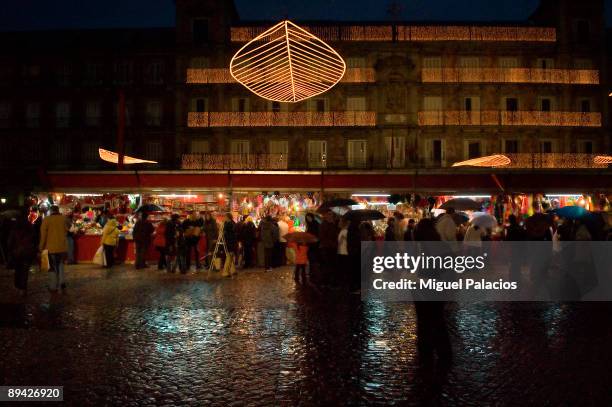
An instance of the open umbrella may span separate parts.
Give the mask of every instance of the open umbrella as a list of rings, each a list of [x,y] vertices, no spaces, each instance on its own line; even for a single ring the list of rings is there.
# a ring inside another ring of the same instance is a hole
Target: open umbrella
[[[355,201],[356,200],[345,198],[337,198],[332,200],[324,201],[320,206],[320,208],[329,208],[347,206],[357,205],[359,203]]]
[[[460,211],[469,210],[479,210],[482,206],[481,204],[471,199],[467,198],[456,198],[448,201],[441,205],[440,208],[441,209],[447,210],[452,208],[456,210],[462,210]]]
[[[305,232],[294,232],[283,235],[285,236],[282,237],[288,241],[288,242],[292,242],[300,244],[307,244],[316,242],[318,240],[317,237],[309,233]]]
[[[348,220],[353,221],[360,221],[377,220],[384,219],[386,216],[379,211],[370,209],[360,209],[356,210],[353,210],[346,213],[343,217]]]
[[[498,223],[495,217],[487,213],[479,212],[480,213],[475,213],[473,219],[472,217],[471,223],[476,226],[487,229],[492,229],[497,226]]]
[[[137,208],[135,212],[148,212],[146,213],[153,212],[165,212],[166,210],[162,207],[158,205],[154,204],[145,204]]]
[[[592,213],[580,206],[564,206],[566,207],[556,209],[551,211],[560,217],[568,219],[579,219],[584,217]]]

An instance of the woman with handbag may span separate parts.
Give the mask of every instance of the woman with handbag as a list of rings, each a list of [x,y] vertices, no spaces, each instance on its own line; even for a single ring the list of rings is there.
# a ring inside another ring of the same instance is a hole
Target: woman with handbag
[[[114,253],[115,249],[118,244],[119,236],[120,233],[118,227],[118,223],[112,214],[109,214],[108,217],[109,217],[103,229],[102,238],[102,243],[104,250],[104,254],[106,262],[105,268],[111,268],[114,264]]]

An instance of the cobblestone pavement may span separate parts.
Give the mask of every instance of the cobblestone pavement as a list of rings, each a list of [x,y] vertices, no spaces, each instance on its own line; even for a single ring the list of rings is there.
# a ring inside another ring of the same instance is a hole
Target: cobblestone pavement
[[[296,289],[289,268],[266,273],[260,270],[243,272],[235,279],[206,278],[206,274],[170,275],[152,269],[137,271],[123,267],[108,273],[93,266],[75,266],[67,269],[68,291],[64,294],[52,295],[45,290],[44,274],[31,276],[31,293],[25,302],[13,293],[11,272],[0,269],[0,385],[63,385],[68,405],[218,405],[241,406],[274,405],[475,405],[567,406],[612,405],[612,329],[611,304],[484,304],[450,309],[449,318],[456,361],[445,373],[420,368],[415,349],[415,314],[412,304],[361,303],[359,296],[337,293],[324,295]]]

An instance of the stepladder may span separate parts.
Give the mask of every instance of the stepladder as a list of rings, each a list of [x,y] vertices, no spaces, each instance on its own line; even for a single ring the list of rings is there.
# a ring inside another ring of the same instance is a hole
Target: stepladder
[[[214,250],[211,258],[208,272],[209,276],[215,267],[216,260],[220,253],[220,248],[222,247],[224,253],[227,259],[228,252],[225,240],[224,233],[224,227],[225,223],[223,222],[220,228],[218,233],[218,237],[216,241]],[[221,269],[222,271],[222,266]]]

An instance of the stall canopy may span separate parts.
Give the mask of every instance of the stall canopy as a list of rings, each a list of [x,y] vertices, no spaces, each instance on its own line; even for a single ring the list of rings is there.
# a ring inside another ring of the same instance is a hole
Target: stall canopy
[[[43,189],[50,190],[72,190],[81,189],[107,191],[130,191],[162,189],[221,190],[274,190],[379,191],[406,190],[410,191],[467,192],[474,191],[494,193],[503,192],[543,192],[582,191],[603,191],[612,190],[612,172],[607,171],[559,172],[485,172],[481,171],[399,172],[370,171],[361,173],[344,171],[288,171],[284,172],[234,171],[187,172],[179,171],[153,171],[141,172],[119,171],[95,172],[48,172],[40,183]]]

